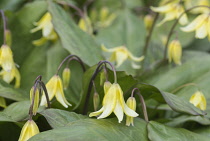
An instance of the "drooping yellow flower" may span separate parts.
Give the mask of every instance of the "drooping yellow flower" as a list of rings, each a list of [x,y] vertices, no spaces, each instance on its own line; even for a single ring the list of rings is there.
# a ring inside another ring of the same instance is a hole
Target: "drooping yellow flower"
[[[124,113],[129,116],[132,117],[137,117],[138,115],[137,113],[128,107],[125,103],[122,90],[119,84],[115,83],[114,84],[113,83],[109,89],[108,89],[107,93],[105,93],[102,104],[104,106],[98,111],[90,113],[89,117],[96,116],[100,116],[96,118],[98,119],[105,118],[111,114],[113,111],[116,116],[117,116],[119,124],[123,119]]]
[[[147,32],[150,31],[151,28],[154,20],[154,17],[151,15],[149,14],[145,16],[144,19],[144,24],[146,28]]]
[[[190,99],[190,103],[191,103],[198,108],[202,110],[206,110],[206,99],[204,95],[201,91],[198,91],[196,92],[192,95]]]
[[[33,136],[39,133],[39,129],[35,122],[32,120],[28,120],[23,127],[21,131],[21,133],[18,141],[26,141]]]
[[[33,115],[36,115],[39,105],[39,91],[37,87],[36,89],[34,99],[34,103],[32,113],[33,111]],[[33,86],[30,91],[30,99],[32,105],[33,96],[34,92],[34,86]]]
[[[182,48],[180,42],[178,40],[174,40],[169,44],[168,51],[168,56],[169,62],[172,62],[172,60],[175,64],[180,65],[181,65],[181,60],[182,52]]]
[[[209,9],[209,13],[205,13],[200,15],[196,18],[189,24],[186,26],[181,28],[182,31],[186,32],[190,32],[195,31],[195,37],[201,39],[205,38],[207,35],[210,41],[210,11]]]
[[[70,81],[70,78],[71,72],[69,68],[65,68],[63,71],[62,76],[64,89],[67,89]]]
[[[166,14],[165,15],[164,19],[158,24],[160,25],[168,21],[175,20],[173,19],[178,19],[181,14],[185,11],[183,6],[182,5],[179,0],[172,0],[174,1],[170,1],[166,4],[162,6],[158,7],[151,7],[151,8],[154,12],[158,12],[162,14]],[[186,14],[185,14],[179,19],[179,23],[182,25],[186,24],[188,23],[188,19]]]
[[[135,111],[136,111],[136,101],[134,97],[129,97],[126,103],[129,108]],[[130,116],[126,116],[126,125],[129,126],[131,125],[134,126],[134,121],[133,123],[134,119],[134,118]]]
[[[51,40],[55,41],[57,39],[57,35],[55,31],[54,30],[53,25],[51,21],[52,18],[49,12],[47,12],[39,21],[35,23],[35,26],[38,26],[30,31],[33,33],[39,30],[42,30],[42,35],[43,37],[38,40],[33,41],[34,44],[36,45],[40,45],[44,44],[47,40]]]
[[[12,71],[5,71],[3,68],[0,72],[0,75],[5,82],[9,83],[13,81],[14,78],[15,80],[15,86],[13,87],[18,88],[20,87],[20,78],[21,80],[20,74],[18,70],[15,65],[14,63],[11,70]]]
[[[114,20],[116,17],[116,13],[112,12],[110,12],[110,10],[106,7],[102,7],[98,13],[98,10],[94,9],[93,9],[90,14],[91,22],[92,20],[95,24],[96,28],[104,28],[110,25],[111,25],[111,24]]]
[[[139,62],[143,60],[144,58],[144,56],[138,57],[133,56],[131,52],[124,46],[114,47],[116,48],[107,49],[103,44],[102,46],[102,50],[106,52],[112,52],[112,54],[110,58],[110,61],[116,61],[117,65],[116,67],[120,67],[118,66],[122,65],[123,62],[129,58],[130,59],[134,61]]]
[[[193,8],[191,7],[198,6],[210,6],[210,4],[209,0],[185,0],[184,2],[186,9]],[[205,13],[209,11],[208,8],[203,7],[200,7],[193,9],[189,12],[195,14],[201,13]]]
[[[47,90],[48,92],[49,100],[53,100],[51,99],[55,96],[59,103],[60,103],[66,108],[68,108],[68,104],[70,107],[71,105],[66,99],[64,95],[63,89],[63,85],[61,79],[58,75],[54,75],[48,82],[46,85]],[[43,106],[47,104],[46,98],[43,94],[41,100],[40,105]]]
[[[91,26],[91,21],[87,15],[86,15],[80,19],[78,25],[80,28],[81,29],[85,32],[86,32],[91,35],[93,33],[92,24]]]
[[[0,49],[0,65],[2,66],[3,70],[7,71],[7,72],[11,71],[14,64],[13,58],[13,54],[11,48],[7,45],[2,45]]]

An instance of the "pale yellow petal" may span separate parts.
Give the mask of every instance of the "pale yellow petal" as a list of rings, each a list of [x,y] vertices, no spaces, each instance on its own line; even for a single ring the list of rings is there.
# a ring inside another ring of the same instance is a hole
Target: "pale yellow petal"
[[[33,43],[33,45],[38,46],[40,46],[44,44],[45,42],[46,44],[47,39],[44,37],[41,38],[37,40],[35,40],[31,43]]]
[[[116,105],[116,97],[117,99],[116,94],[116,87],[113,85],[112,85],[105,96],[104,97],[103,102],[104,106],[103,104],[104,109],[103,113],[98,117],[98,119],[107,117],[108,116],[113,112]]]
[[[203,15],[200,15],[196,18],[188,25],[184,27],[181,28],[182,31],[186,32],[190,32],[195,30],[201,26],[201,25],[207,17],[207,15],[205,14],[201,14]]]
[[[196,28],[196,33],[195,37],[201,39],[202,39],[206,37],[208,33],[207,32],[207,24],[208,23],[204,22],[203,23],[197,30]]]
[[[14,73],[15,81],[15,86],[13,87],[18,88],[20,87],[20,85],[21,77],[19,72],[17,68],[15,67]]]
[[[202,110],[206,110],[206,99],[202,93],[201,94],[201,101],[199,105],[200,109]]]
[[[150,6],[152,7],[150,7],[152,11],[157,12],[163,13],[167,13],[168,11],[172,10],[173,6],[172,8],[171,4],[168,4],[163,6],[157,7]]]
[[[119,101],[120,100],[117,100],[116,105],[114,111],[114,112],[118,119],[118,121],[120,124],[123,119],[124,114],[123,111],[122,107]]]
[[[198,93],[196,93],[192,95],[190,99],[190,103],[191,103],[195,106],[197,106],[201,101],[201,97],[199,95],[201,94]]]
[[[97,116],[101,114],[103,112],[104,108],[103,106],[101,109],[95,112],[91,112],[89,115],[89,117]]]
[[[176,13],[172,12],[168,12],[170,13],[166,13],[164,18],[160,23],[159,22],[157,26],[160,26],[166,22],[169,21],[176,19]]]
[[[118,51],[117,53],[116,51],[116,58],[117,66],[115,67],[120,67],[118,66],[122,65],[123,62],[128,58],[128,54],[127,53],[123,51],[122,53],[122,51]]]
[[[138,57],[133,56],[133,54],[129,52],[128,54],[130,59],[134,61],[139,62],[143,60],[144,58],[144,56]]]
[[[140,114],[138,114],[133,110],[129,108],[125,103],[124,105],[124,109],[123,109],[125,114],[128,116],[132,117],[136,117]]]
[[[101,47],[102,50],[106,52],[113,52],[117,50],[119,48],[109,48],[111,49],[106,48],[104,44],[102,44]]]
[[[53,26],[51,22],[50,22],[43,28],[42,33],[44,37],[48,37],[52,31],[53,30]]]
[[[64,95],[62,82],[59,76],[57,76],[58,81],[57,79],[57,85],[56,94],[55,95],[57,100],[66,108],[68,108],[68,104],[70,106],[72,106],[66,99]]]

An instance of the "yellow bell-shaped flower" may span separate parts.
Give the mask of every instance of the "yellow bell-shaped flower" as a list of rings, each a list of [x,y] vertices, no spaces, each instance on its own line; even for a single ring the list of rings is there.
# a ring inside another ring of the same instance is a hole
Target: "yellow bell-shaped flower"
[[[66,99],[64,95],[63,89],[63,85],[61,79],[58,75],[54,75],[48,82],[46,85],[46,88],[48,92],[49,100],[53,100],[51,99],[55,96],[59,103],[60,103],[66,108],[68,108],[68,104],[70,107],[71,105]],[[41,101],[40,104],[42,106],[46,105],[47,103],[45,95],[42,95]]]
[[[112,52],[112,54],[110,58],[110,61],[116,61],[117,65],[116,67],[118,67],[123,64],[124,61],[128,59],[130,59],[136,62],[139,62],[143,60],[144,58],[144,56],[138,57],[133,56],[131,52],[124,46],[114,47],[116,48],[107,49],[103,44],[102,46],[102,50],[106,52]]]
[[[168,51],[168,56],[169,62],[172,62],[172,60],[175,64],[180,65],[181,65],[181,60],[182,52],[182,48],[180,42],[178,40],[174,40],[169,44]]]
[[[64,89],[67,89],[70,81],[71,72],[69,68],[65,68],[63,71],[62,76]]]
[[[21,80],[20,74],[18,70],[15,65],[14,63],[11,70],[12,71],[5,71],[3,68],[0,72],[0,75],[5,82],[9,83],[13,81],[14,78],[15,80],[15,86],[13,87],[18,88],[20,87],[20,78]]]
[[[178,19],[181,14],[185,11],[183,6],[180,2],[179,0],[174,0],[172,1],[171,1],[164,5],[159,7],[151,7],[151,8],[154,12],[158,12],[162,14],[165,14],[165,16],[163,20],[158,24],[161,25],[166,22],[169,21],[176,19]],[[186,14],[185,14],[179,19],[179,23],[182,25],[183,25],[188,23],[188,19]]]
[[[205,38],[207,35],[209,40],[210,40],[210,11],[209,9],[209,13],[205,13],[200,15],[196,18],[188,25],[184,27],[181,28],[182,31],[186,32],[190,32],[195,31],[195,37],[201,39]]]
[[[136,111],[136,101],[134,97],[129,97],[126,103],[129,108],[135,111]],[[129,126],[131,125],[134,126],[134,117],[128,116],[126,116],[126,125]]]
[[[32,113],[33,111],[33,115],[36,115],[39,105],[39,91],[37,87],[36,89],[34,99],[34,103]],[[32,105],[33,96],[34,92],[34,87],[32,87],[30,91],[30,99]]]
[[[192,95],[190,99],[190,103],[191,103],[198,108],[202,110],[206,110],[206,99],[204,95],[201,91],[198,91],[196,92]]]
[[[43,37],[37,40],[33,41],[34,44],[38,46],[39,45],[40,45],[44,44],[47,40],[51,40],[55,41],[58,38],[56,32],[54,30],[52,22],[51,23],[52,18],[49,12],[47,12],[39,21],[34,24],[36,26],[38,26],[30,31],[33,33],[39,30],[42,30],[42,35]]]
[[[149,14],[145,16],[144,19],[144,24],[146,28],[147,32],[150,31],[151,28],[154,20],[154,17],[151,15]]]
[[[2,66],[3,70],[7,71],[7,72],[11,71],[14,63],[13,58],[13,54],[11,48],[7,45],[2,45],[0,49],[0,65]]]
[[[21,133],[18,141],[26,141],[32,137],[33,136],[39,133],[39,129],[35,122],[32,120],[28,120],[23,127],[21,131]]]
[[[84,16],[84,17],[80,19],[78,25],[80,28],[81,29],[85,32],[89,33],[87,34],[92,34],[93,33],[92,24],[91,26],[91,21],[87,15]]]
[[[119,84],[115,83],[114,84],[113,83],[109,89],[108,89],[107,93],[105,93],[102,104],[104,106],[98,111],[90,113],[90,117],[94,116],[98,116],[97,119],[105,118],[111,114],[113,111],[116,116],[117,116],[119,124],[123,119],[124,113],[129,116],[132,117],[137,117],[138,115],[137,113],[128,107],[125,103],[122,90]]]

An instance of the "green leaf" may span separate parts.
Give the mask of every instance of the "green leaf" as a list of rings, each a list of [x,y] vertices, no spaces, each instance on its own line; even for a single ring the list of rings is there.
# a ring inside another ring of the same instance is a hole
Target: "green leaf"
[[[174,128],[168,127],[156,122],[152,121],[150,121],[147,127],[148,131],[148,138],[152,141],[164,141],[168,140],[172,141],[179,141],[177,140],[184,141],[196,141],[200,140],[204,141],[208,141],[209,139],[208,137],[197,134],[189,131],[185,129],[179,128]]]
[[[146,122],[140,119],[135,119],[135,126],[133,127],[127,127],[124,122],[120,124],[120,123],[117,122],[117,119],[102,119],[98,120],[94,119],[87,119],[83,120],[79,120],[72,122],[71,122],[65,127],[63,127],[43,132],[32,137],[29,141],[38,141],[36,140],[42,141],[46,140],[55,141],[60,140],[58,141],[63,141],[71,139],[72,140],[87,140],[96,141],[100,140],[105,141],[128,140],[129,141],[134,140],[138,140],[140,139],[144,141],[148,141],[147,137],[146,126]]]
[[[166,125],[171,126],[179,126],[184,123],[187,122],[188,122],[192,121],[197,122],[203,125],[210,125],[210,120],[204,116],[192,116],[186,115],[182,115],[180,116],[175,118],[171,121],[166,123]]]
[[[51,126],[53,128],[58,128],[66,126],[68,123],[73,122],[79,120],[85,119],[88,117],[81,115],[77,114],[73,112],[63,111],[65,110],[53,109],[48,109],[43,111],[39,114],[41,114],[46,118],[48,122]]]
[[[141,93],[145,100],[152,99],[156,100],[161,103],[166,103],[175,111],[183,113],[187,113],[193,115],[202,115],[206,114],[206,113],[196,107],[190,103],[189,104],[188,100],[184,100],[181,98],[175,95],[165,92],[161,91],[155,87],[151,85],[147,84],[138,84],[136,87],[140,89]]]
[[[4,121],[11,122],[15,122],[23,120],[26,118],[27,118],[30,105],[30,101],[22,101],[20,102],[16,102],[10,105],[1,112],[0,113],[0,122]]]
[[[86,33],[85,33],[78,27],[67,13],[58,5],[52,2],[49,2],[49,10],[52,15],[52,21],[55,29],[61,39],[61,42],[64,48],[65,48],[72,54],[78,55],[87,65],[93,65],[102,60],[102,58],[99,46],[95,43],[92,37]]]
[[[28,98],[26,93],[24,93],[26,92],[19,89],[16,89],[12,86],[8,84],[2,80],[0,80],[0,96],[4,97],[5,98],[11,99],[17,101],[27,100]]]

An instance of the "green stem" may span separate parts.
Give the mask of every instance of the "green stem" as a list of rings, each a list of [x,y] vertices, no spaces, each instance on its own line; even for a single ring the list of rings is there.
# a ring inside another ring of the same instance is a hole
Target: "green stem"
[[[3,44],[6,45],[6,29],[7,31],[6,24],[6,19],[4,13],[4,11],[2,10],[0,10],[3,22],[4,36]]]

